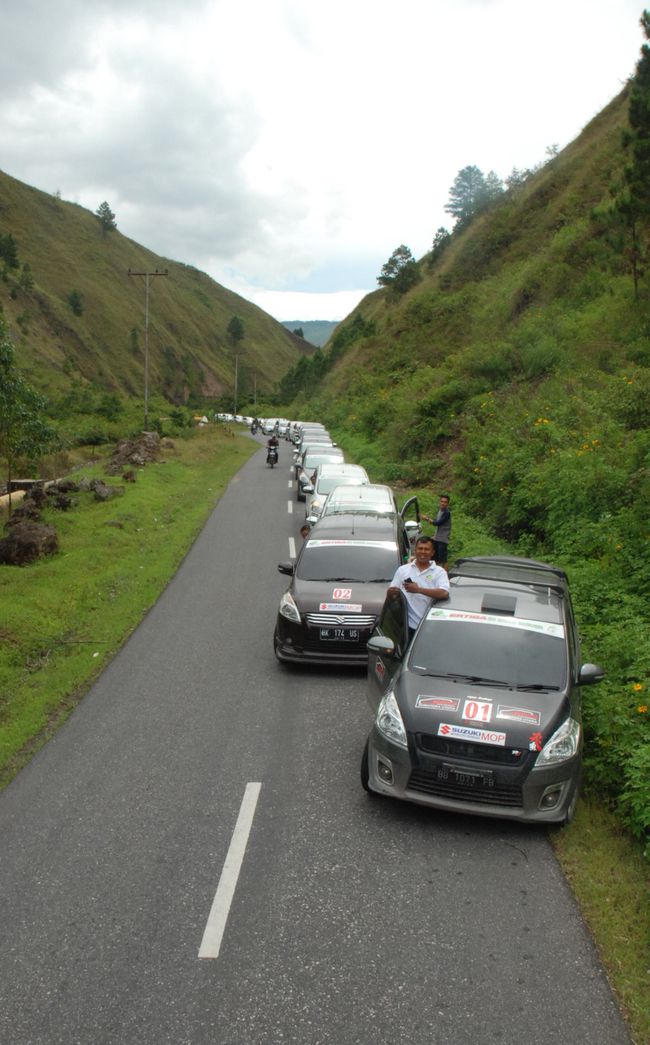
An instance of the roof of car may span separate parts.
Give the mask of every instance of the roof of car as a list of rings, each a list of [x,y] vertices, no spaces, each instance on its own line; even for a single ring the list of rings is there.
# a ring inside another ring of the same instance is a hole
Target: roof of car
[[[342,462],[323,462],[318,467],[318,474],[321,475],[353,475],[366,474],[362,466],[354,464]]]
[[[379,484],[360,484],[357,486],[347,486],[341,494],[341,498],[348,503],[357,500],[362,502],[381,501],[388,504],[392,504],[394,499],[394,495],[390,487]],[[339,500],[335,489],[333,492],[332,501]]]
[[[312,528],[309,537],[316,539],[327,539],[374,540],[391,541],[396,539],[397,518],[392,515],[364,514],[353,512],[333,515],[320,518]]]
[[[496,557],[476,557],[459,560],[449,571],[451,586],[449,608],[463,610],[467,612],[498,614],[547,622],[561,623],[564,619],[564,604],[568,589],[567,577],[563,570],[538,561],[508,556]]]

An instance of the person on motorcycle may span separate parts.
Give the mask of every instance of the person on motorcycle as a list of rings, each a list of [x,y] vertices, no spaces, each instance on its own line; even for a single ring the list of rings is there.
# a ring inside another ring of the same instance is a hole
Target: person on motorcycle
[[[271,448],[275,448],[276,454],[276,460],[280,459],[279,458],[279,441],[276,433],[274,432],[268,440],[267,443],[267,463],[269,460],[269,453]]]

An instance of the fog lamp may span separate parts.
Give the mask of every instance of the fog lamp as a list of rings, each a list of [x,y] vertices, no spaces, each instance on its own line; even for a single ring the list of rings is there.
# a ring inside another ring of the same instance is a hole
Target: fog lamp
[[[545,792],[540,801],[539,806],[541,810],[546,810],[554,808],[560,800],[562,793],[562,788],[555,788]]]
[[[382,781],[387,784],[393,784],[393,775],[391,766],[380,759],[378,759],[377,768],[378,775]]]

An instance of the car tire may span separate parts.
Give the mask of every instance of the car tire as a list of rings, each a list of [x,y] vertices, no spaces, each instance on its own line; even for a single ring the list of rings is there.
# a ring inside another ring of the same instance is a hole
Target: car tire
[[[362,756],[360,768],[360,777],[361,785],[368,794],[372,794],[369,785],[369,740],[367,740],[364,749]]]

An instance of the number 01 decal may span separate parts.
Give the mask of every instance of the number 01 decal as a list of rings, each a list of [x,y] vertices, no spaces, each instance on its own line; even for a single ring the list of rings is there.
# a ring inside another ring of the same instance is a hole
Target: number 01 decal
[[[493,705],[489,702],[485,702],[470,698],[465,701],[462,714],[462,718],[470,721],[487,722],[491,722]]]

